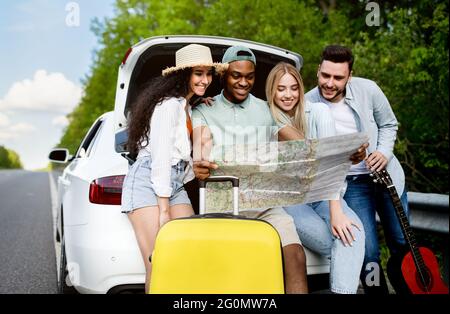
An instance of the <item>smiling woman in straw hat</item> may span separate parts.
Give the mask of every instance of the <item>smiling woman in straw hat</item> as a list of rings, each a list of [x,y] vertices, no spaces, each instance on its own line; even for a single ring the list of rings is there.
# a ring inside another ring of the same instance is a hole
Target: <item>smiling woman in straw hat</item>
[[[213,62],[209,47],[196,44],[190,44],[176,51],[176,65],[164,70],[160,76],[152,80],[142,91],[131,110],[128,123],[129,127],[129,136],[127,146],[130,153],[137,156],[137,160],[131,167],[123,182],[122,203],[122,211],[127,214],[133,227],[146,268],[146,292],[148,291],[151,272],[151,263],[149,259],[152,253],[157,232],[163,224],[174,218],[189,216],[194,214],[190,201],[182,184],[193,179],[190,136],[192,131],[189,101],[193,95],[203,96],[212,79],[213,73],[222,71],[226,69],[226,65]]]

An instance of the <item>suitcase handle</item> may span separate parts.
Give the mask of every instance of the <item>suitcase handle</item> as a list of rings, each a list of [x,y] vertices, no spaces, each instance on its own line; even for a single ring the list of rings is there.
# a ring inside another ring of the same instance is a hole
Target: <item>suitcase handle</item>
[[[239,178],[232,176],[211,176],[203,180],[199,180],[199,184],[200,188],[205,188],[207,183],[210,182],[232,182],[233,187],[239,187]]]
[[[239,215],[239,178],[232,176],[212,176],[214,177],[209,177],[204,180],[199,181],[200,192],[199,207],[199,211],[200,215],[205,214],[206,208],[206,184],[209,182],[231,182],[233,186],[233,215]]]

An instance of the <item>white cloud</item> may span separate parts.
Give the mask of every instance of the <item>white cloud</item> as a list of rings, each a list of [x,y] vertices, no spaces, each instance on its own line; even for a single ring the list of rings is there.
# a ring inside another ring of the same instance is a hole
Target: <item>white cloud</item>
[[[5,115],[1,113],[0,114],[0,128],[3,127],[4,127],[8,126],[10,122],[8,117]]]
[[[66,116],[58,116],[52,120],[52,125],[65,127],[66,126],[69,124],[69,121]]]
[[[0,145],[4,144],[2,142],[5,141],[11,140],[15,137],[14,134],[12,134],[6,131],[1,131],[0,129],[0,142],[1,140]]]
[[[69,80],[61,73],[48,73],[44,70],[38,70],[32,79],[26,79],[22,81],[14,83],[10,88],[3,99],[0,99],[0,109],[9,109],[13,110],[20,109],[53,112],[70,113],[79,102],[82,96],[82,89]]]
[[[36,127],[28,123],[19,123],[15,124],[10,127],[3,127],[0,131],[0,140],[4,141],[9,140],[18,139],[18,138],[33,132],[37,130]]]
[[[19,134],[29,133],[35,131],[36,129],[33,125],[26,123],[20,123],[13,125],[9,130],[13,133],[21,133]]]

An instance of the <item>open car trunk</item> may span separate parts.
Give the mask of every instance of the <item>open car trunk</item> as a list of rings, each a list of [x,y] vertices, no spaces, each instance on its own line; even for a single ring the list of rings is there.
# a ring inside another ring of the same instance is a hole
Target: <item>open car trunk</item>
[[[207,46],[211,49],[214,62],[221,62],[222,57],[227,48],[233,45],[241,45],[249,47],[255,54],[257,63],[256,70],[256,80],[251,94],[265,100],[265,84],[268,74],[275,64],[281,61],[289,62],[300,69],[304,61],[299,54],[269,45],[243,40],[230,38],[207,36],[167,36],[163,37],[154,37],[144,40],[132,47],[131,52],[126,60],[120,65],[115,104],[115,147],[117,152],[126,152],[125,144],[127,140],[126,124],[126,118],[144,84],[154,77],[161,75],[162,70],[175,64],[175,52],[187,44],[195,43]],[[204,97],[212,97],[220,93],[221,89],[219,77],[215,76]],[[194,97],[191,104],[199,100]]]

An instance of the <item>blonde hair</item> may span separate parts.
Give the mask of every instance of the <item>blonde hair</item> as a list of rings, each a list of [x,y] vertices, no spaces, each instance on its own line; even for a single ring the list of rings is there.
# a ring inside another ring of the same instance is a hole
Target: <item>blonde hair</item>
[[[271,70],[267,78],[265,90],[268,104],[273,117],[276,122],[279,123],[281,122],[281,114],[283,111],[275,102],[275,98],[278,85],[283,75],[288,74],[292,75],[296,80],[299,86],[299,100],[296,105],[292,127],[293,127],[306,137],[306,126],[305,111],[304,88],[303,81],[300,74],[294,66],[288,63],[284,62],[280,62]]]

